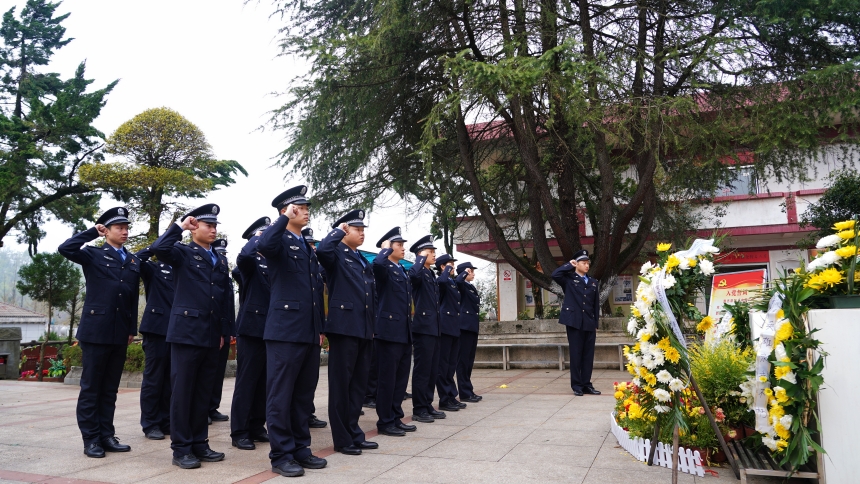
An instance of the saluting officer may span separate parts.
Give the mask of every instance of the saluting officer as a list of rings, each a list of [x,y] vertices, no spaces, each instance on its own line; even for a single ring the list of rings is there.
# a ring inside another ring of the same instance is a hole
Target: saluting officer
[[[170,429],[170,400],[171,396],[170,373],[170,346],[166,339],[171,308],[175,293],[173,269],[169,264],[148,260],[154,255],[150,246],[136,253],[141,262],[141,275],[143,280],[146,298],[146,303],[139,330],[142,336],[145,355],[145,364],[140,394],[141,416],[141,425],[146,438],[153,440],[163,440]]]
[[[313,398],[319,371],[322,322],[316,308],[315,283],[318,262],[315,254],[299,233],[309,220],[309,202],[305,197],[307,188],[302,185],[287,190],[272,200],[272,206],[278,209],[280,216],[260,237],[257,250],[267,259],[271,294],[263,338],[266,344],[267,372],[267,423],[271,449],[269,456],[273,472],[289,477],[304,475],[304,468],[318,469],[326,466],[326,460],[312,455],[310,447],[311,439],[308,423],[313,410]]]
[[[565,325],[569,346],[571,387],[575,395],[581,396],[585,393],[600,395],[599,391],[594,388],[591,382],[596,336],[599,314],[599,287],[597,279],[588,277],[587,273],[590,267],[590,260],[587,250],[581,250],[574,254],[573,259],[559,267],[552,273],[552,278],[562,287],[564,294],[559,323]]]
[[[325,325],[325,304],[324,300],[325,284],[325,274],[322,266],[318,264],[314,288],[314,294],[315,298],[314,305],[319,314],[319,317],[322,322],[323,332]],[[316,245],[319,241],[314,238],[313,228],[305,227],[301,233],[309,247],[316,253]],[[315,415],[315,407],[311,400],[311,414],[309,418],[309,428],[326,428],[327,422],[320,419]],[[314,394],[318,385],[319,373],[317,373],[314,383]]]
[[[59,246],[58,251],[69,260],[82,266],[86,282],[86,294],[81,319],[76,336],[82,348],[83,368],[76,411],[78,424],[83,439],[85,456],[97,458],[104,457],[106,452],[128,452],[131,446],[118,443],[113,423],[118,388],[126,358],[127,347],[137,333],[138,293],[140,274],[140,262],[137,257],[127,252],[123,246],[127,239],[129,222],[126,207],[116,207],[108,210],[97,219],[96,226],[74,236]],[[82,246],[100,236],[105,237],[105,242],[101,247]]]
[[[176,290],[168,328],[167,339],[171,348],[171,374],[172,390],[170,423],[173,464],[185,469],[200,467],[201,461],[212,462],[223,460],[225,454],[211,450],[208,443],[207,414],[217,374],[219,351],[226,343],[223,336],[230,332],[228,299],[232,297],[227,260],[212,249],[217,235],[219,205],[207,204],[191,211],[174,224],[152,244],[152,249],[158,259],[173,266]],[[184,230],[190,230],[192,241],[187,245],[180,242]]]
[[[223,414],[218,411],[222,397],[224,380],[230,347],[233,339],[236,335],[235,289],[232,277],[228,278],[230,285],[230,291],[226,301],[228,306],[227,313],[229,324],[228,332],[224,334],[224,343],[219,352],[219,356],[217,372],[212,394],[209,405],[209,423],[214,422],[221,422],[229,420],[229,416]],[[213,249],[220,255],[227,259],[227,247],[228,243],[226,239],[216,239],[212,245]]]
[[[474,393],[471,377],[475,358],[478,339],[480,298],[477,290],[471,283],[475,277],[475,269],[471,262],[464,262],[457,266],[458,277],[457,286],[461,296],[459,354],[456,373],[457,377],[457,385],[461,401],[467,401],[473,403],[479,402],[482,397]]]
[[[269,217],[261,217],[253,222],[241,236],[247,241],[237,257],[236,263],[242,283],[240,287],[240,309],[237,321],[237,370],[231,410],[231,433],[232,445],[242,450],[252,450],[256,448],[254,442],[269,442],[265,427],[266,411],[266,345],[263,339],[271,292],[268,277],[268,260],[257,251],[260,237],[271,221]]]
[[[374,344],[378,362],[376,409],[378,417],[377,426],[379,433],[392,436],[404,436],[406,432],[414,432],[417,426],[405,424],[400,420],[404,417],[402,403],[408,382],[412,352],[411,318],[412,302],[412,290],[410,281],[404,269],[399,263],[405,256],[404,240],[401,235],[400,227],[395,227],[383,236],[376,244],[381,250],[377,255],[372,265],[379,296],[379,300],[374,329]]]
[[[326,273],[329,292],[329,310],[325,331],[330,343],[328,375],[329,387],[329,418],[335,450],[348,455],[360,455],[363,449],[377,449],[379,444],[367,441],[358,423],[365,394],[369,372],[377,293],[371,266],[357,250],[364,240],[364,210],[352,210],[334,223],[332,231],[322,239],[317,249],[317,255]]]
[[[431,268],[436,261],[432,237],[427,234],[410,247],[410,251],[416,254],[415,262],[409,270],[414,306],[414,317],[412,326],[414,365],[412,372],[413,411],[412,420],[424,423],[431,423],[438,419],[444,419],[446,414],[433,408],[432,404],[439,363],[440,324],[439,315],[439,288]]]
[[[439,287],[440,300],[439,304],[441,333],[439,355],[439,369],[436,383],[440,410],[455,411],[466,408],[466,404],[457,401],[458,392],[454,378],[459,355],[460,317],[461,296],[457,286],[457,280],[453,277],[455,259],[450,254],[444,254],[436,259],[436,266],[439,273],[437,280]]]

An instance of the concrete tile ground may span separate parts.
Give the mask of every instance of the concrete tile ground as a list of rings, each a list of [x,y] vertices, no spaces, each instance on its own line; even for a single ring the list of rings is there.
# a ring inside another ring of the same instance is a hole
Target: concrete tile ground
[[[568,372],[555,370],[482,370],[475,370],[473,381],[484,400],[432,424],[417,423],[419,430],[404,437],[379,436],[375,431],[376,412],[368,411],[359,423],[380,448],[356,457],[334,453],[329,429],[312,429],[313,451],[329,461],[327,469],[307,471],[301,482],[396,484],[400,483],[489,483],[554,482],[577,483],[670,483],[671,471],[640,464],[624,451],[609,432],[609,416],[614,404],[610,389],[613,381],[627,378],[624,373],[613,370],[596,370],[593,381],[603,396],[574,397],[569,388]],[[225,462],[204,464],[199,470],[182,470],[172,465],[169,441],[149,441],[143,437],[139,424],[139,389],[121,389],[116,414],[117,436],[134,450],[125,454],[110,454],[104,459],[87,459],[82,453],[82,445],[74,416],[78,387],[52,383],[0,381],[0,484],[21,482],[196,483],[239,483],[282,482],[286,479],[269,472],[268,447],[260,444],[255,451],[239,451],[230,445],[229,423],[216,423],[210,427],[211,448],[226,453]],[[737,483],[728,468],[716,468],[719,475],[701,478],[681,474],[680,483]],[[327,421],[327,368],[323,366],[315,401],[317,415]],[[221,412],[229,413],[235,379],[227,379],[224,388]],[[411,401],[403,402],[407,417],[411,411]]]

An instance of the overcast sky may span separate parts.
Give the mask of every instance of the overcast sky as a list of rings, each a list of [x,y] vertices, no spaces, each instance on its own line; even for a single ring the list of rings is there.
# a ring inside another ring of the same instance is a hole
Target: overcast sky
[[[270,204],[273,197],[287,188],[304,182],[281,168],[272,168],[273,159],[285,146],[284,133],[257,129],[268,120],[268,112],[284,103],[273,93],[284,92],[295,78],[304,74],[308,65],[300,58],[278,56],[278,29],[283,23],[278,17],[271,17],[272,3],[266,1],[243,4],[243,0],[152,0],[146,1],[64,0],[58,10],[58,14],[70,12],[71,16],[63,23],[72,42],[57,52],[47,70],[70,77],[79,63],[86,60],[86,77],[95,81],[92,89],[97,89],[116,79],[120,81],[94,125],[108,136],[121,124],[146,109],[163,106],[176,110],[203,130],[218,159],[236,159],[249,171],[248,178],[241,175],[234,186],[211,193],[205,200],[188,202],[195,205],[211,202],[221,205],[219,230],[226,233],[233,244],[240,242],[242,233],[252,221],[261,216],[277,214]],[[429,232],[431,218],[427,213],[416,219],[408,215],[404,203],[389,204],[389,208],[370,211],[364,249],[375,250],[375,242],[393,226],[400,225],[407,239],[413,241]],[[47,235],[40,245],[40,251],[52,251],[71,235],[71,227],[52,221],[44,227]],[[324,234],[332,221],[314,217],[312,211],[311,226],[318,235]],[[11,234],[4,241],[9,249],[23,249]],[[479,267],[494,271],[488,262],[466,257]],[[23,6],[25,1],[2,1],[3,12],[13,5]],[[105,196],[102,201],[102,209],[116,206],[116,202]],[[233,245],[228,252],[235,256],[239,248]],[[312,194],[324,187],[309,187]]]

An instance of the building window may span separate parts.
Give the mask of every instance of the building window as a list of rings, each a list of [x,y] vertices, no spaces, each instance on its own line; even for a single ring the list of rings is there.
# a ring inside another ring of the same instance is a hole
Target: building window
[[[732,183],[722,188],[718,189],[716,196],[721,197],[726,196],[749,195],[758,193],[757,181],[755,175],[755,170],[751,167],[734,167],[730,169],[735,172],[736,178]]]

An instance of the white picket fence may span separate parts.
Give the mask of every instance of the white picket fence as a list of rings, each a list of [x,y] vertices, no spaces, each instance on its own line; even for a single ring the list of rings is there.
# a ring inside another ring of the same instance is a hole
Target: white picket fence
[[[651,444],[650,439],[630,438],[629,433],[617,425],[613,412],[610,416],[612,432],[619,444],[623,448],[635,458],[642,462],[647,462]],[[679,471],[691,474],[704,478],[704,470],[701,457],[699,452],[679,447]],[[672,467],[672,446],[658,442],[655,452],[654,465],[670,468]]]

